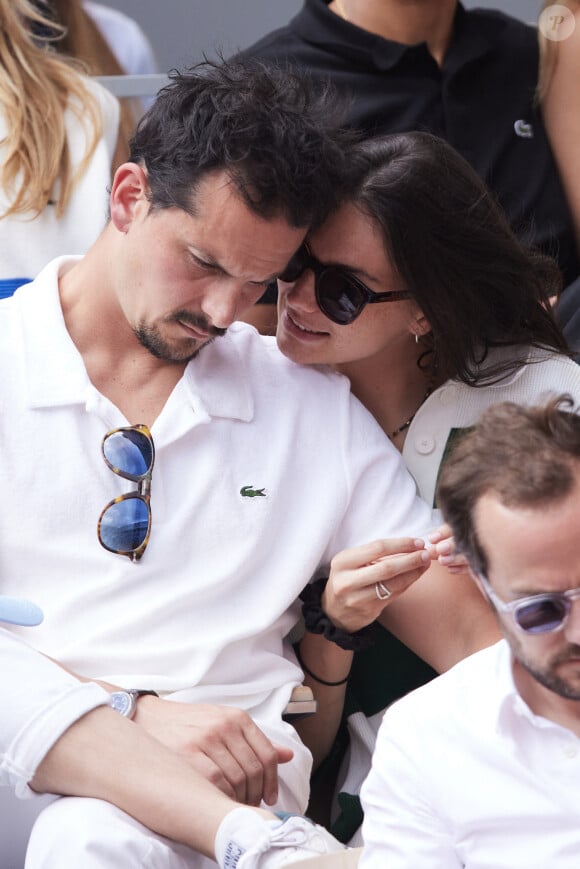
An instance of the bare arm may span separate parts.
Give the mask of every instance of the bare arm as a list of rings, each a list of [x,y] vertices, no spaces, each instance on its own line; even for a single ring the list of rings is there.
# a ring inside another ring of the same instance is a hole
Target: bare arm
[[[149,696],[139,699],[133,721],[179,756],[206,779],[227,795],[249,805],[259,805],[262,800],[268,804],[274,804],[278,798],[278,764],[290,762],[294,754],[286,747],[273,745],[245,711],[224,705],[196,703],[180,703]],[[89,679],[74,672],[54,659],[48,659],[82,682],[95,682],[110,693],[122,688],[103,681]]]
[[[552,44],[551,48],[556,54],[555,65],[550,83],[542,101],[542,109],[547,132],[560,174],[574,222],[577,247],[580,254],[580,162],[578,158],[578,149],[580,141],[580,9],[575,12],[576,25],[574,30],[566,39]]]
[[[300,654],[305,665],[317,676],[329,682],[338,682],[343,683],[335,686],[326,686],[305,672],[303,682],[311,688],[318,705],[316,714],[296,722],[295,726],[302,740],[312,752],[315,770],[328,754],[334,742],[342,716],[346,689],[346,682],[352,663],[353,653],[342,649],[322,636],[306,633],[300,643]]]
[[[467,656],[498,641],[501,635],[494,615],[470,576],[465,573],[453,574],[437,562],[433,562],[427,572],[402,595],[385,608],[379,618],[379,622],[438,672],[443,672]]]
[[[220,822],[237,805],[181,760],[177,755],[150,736],[143,729],[106,707],[100,707],[82,717],[65,732],[41,762],[30,785],[37,791],[101,798],[115,805],[157,833],[187,845],[213,858],[215,836]],[[123,776],[117,773],[123,768]]]

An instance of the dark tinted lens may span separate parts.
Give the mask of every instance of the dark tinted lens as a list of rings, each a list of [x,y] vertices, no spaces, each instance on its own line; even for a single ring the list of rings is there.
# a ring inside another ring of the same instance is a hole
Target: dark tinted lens
[[[323,270],[318,276],[316,283],[316,296],[319,307],[328,318],[341,325],[345,325],[353,321],[361,311],[366,301],[362,290],[347,273],[337,269],[329,268]]]
[[[100,540],[105,547],[115,552],[133,552],[141,546],[147,537],[150,525],[150,511],[147,503],[141,498],[137,496],[132,496],[110,504],[104,511],[101,517],[99,528]]]
[[[279,276],[279,280],[290,283],[296,281],[302,274],[307,267],[308,259],[308,253],[304,247],[301,247],[294,255],[289,262],[284,270]]]
[[[141,431],[131,430],[114,432],[106,438],[103,445],[103,452],[107,461],[112,467],[133,478],[144,477],[152,468],[153,454],[151,441]]]
[[[552,631],[560,627],[567,613],[567,604],[565,599],[554,596],[525,604],[515,610],[515,617],[518,624],[522,629],[530,633],[540,633]]]

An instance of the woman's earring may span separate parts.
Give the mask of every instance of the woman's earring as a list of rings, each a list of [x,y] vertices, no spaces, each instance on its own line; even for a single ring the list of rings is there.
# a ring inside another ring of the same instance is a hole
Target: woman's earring
[[[415,342],[418,346],[419,342],[419,336],[416,332],[414,336],[415,338]]]

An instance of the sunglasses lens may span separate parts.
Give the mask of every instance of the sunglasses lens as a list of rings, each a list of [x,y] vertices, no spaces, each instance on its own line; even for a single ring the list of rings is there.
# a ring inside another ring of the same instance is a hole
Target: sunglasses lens
[[[318,304],[322,312],[330,319],[337,324],[344,325],[351,323],[360,313],[366,301],[362,291],[349,275],[337,269],[329,268],[321,272],[318,276],[316,284],[316,295]]]
[[[277,278],[283,282],[292,283],[299,278],[307,267],[308,258],[308,254],[304,247],[301,247],[293,256],[283,271]]]
[[[148,505],[142,498],[130,496],[121,500],[113,502],[104,509],[99,524],[99,538],[104,547],[114,552],[121,553],[128,553],[133,552],[141,546],[147,538],[150,529],[151,515]]]
[[[540,600],[524,604],[515,610],[515,617],[520,628],[529,633],[541,633],[553,631],[559,628],[567,613],[567,602],[561,597],[545,597]]]
[[[131,478],[137,478],[144,477],[151,470],[153,462],[153,450],[151,441],[143,432],[132,429],[114,431],[105,440],[103,444],[103,453],[108,464],[123,475],[127,475]]]

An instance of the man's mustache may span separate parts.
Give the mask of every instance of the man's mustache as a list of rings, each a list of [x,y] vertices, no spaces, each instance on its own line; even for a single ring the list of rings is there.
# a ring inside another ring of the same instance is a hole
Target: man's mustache
[[[192,313],[188,311],[178,311],[168,317],[168,321],[172,321],[185,323],[214,337],[220,337],[225,336],[227,329],[213,326],[203,315]]]

